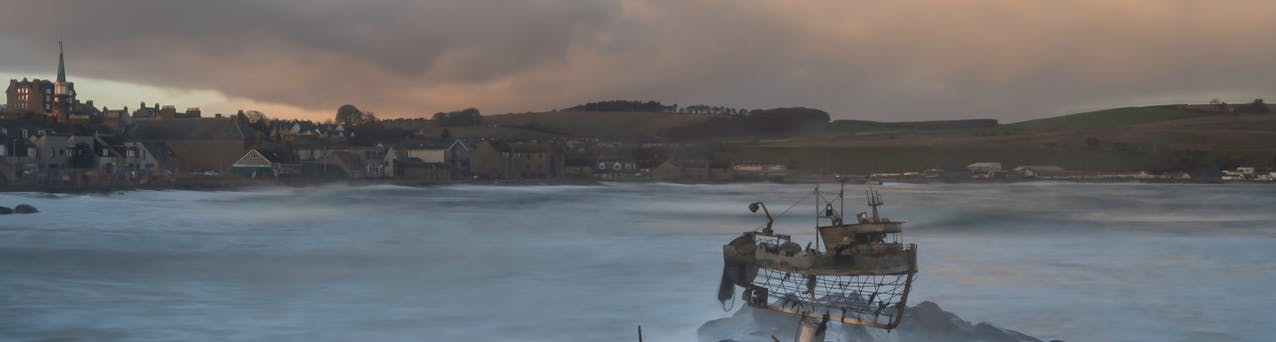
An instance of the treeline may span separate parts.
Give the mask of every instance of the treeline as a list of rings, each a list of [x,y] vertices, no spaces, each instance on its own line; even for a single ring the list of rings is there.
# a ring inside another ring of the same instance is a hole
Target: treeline
[[[936,130],[959,129],[986,128],[995,127],[1000,123],[994,119],[963,119],[961,120],[943,120],[921,121],[897,122],[884,122],[860,120],[835,120],[830,125],[836,128],[850,130]]]
[[[667,105],[657,101],[617,100],[592,102],[565,108],[558,111],[578,111],[613,112],[658,112],[692,114],[726,115],[731,116],[741,116],[761,110],[751,110],[722,106],[696,105],[681,106],[674,104]]]
[[[667,134],[670,139],[677,140],[699,140],[726,137],[744,137],[781,136],[801,133],[809,130],[822,129],[829,123],[830,117],[828,113],[821,110],[802,107],[750,110],[746,114],[740,115],[715,117],[698,123],[671,129]]]
[[[441,126],[475,126],[482,125],[482,118],[480,112],[475,108],[468,108],[463,110],[447,112],[438,112],[433,115],[432,120],[437,124]]]
[[[677,105],[665,105],[657,101],[650,101],[612,100],[608,101],[591,102],[562,109],[562,111],[591,111],[614,112],[677,112]]]

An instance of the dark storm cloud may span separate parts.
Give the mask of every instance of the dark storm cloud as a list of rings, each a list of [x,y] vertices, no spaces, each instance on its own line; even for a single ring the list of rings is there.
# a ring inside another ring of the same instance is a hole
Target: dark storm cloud
[[[415,115],[476,105],[486,112],[540,110],[592,100],[621,98],[758,107],[805,105],[826,109],[838,116],[901,120],[987,116],[1011,120],[1057,113],[1078,108],[1169,101],[1203,102],[1217,96],[1232,101],[1274,93],[1276,44],[1266,43],[1275,5],[1262,1],[1235,1],[1222,5],[1195,1],[990,1],[953,3],[949,1],[714,1],[676,0],[388,1],[4,1],[0,15],[0,70],[43,71],[50,68],[49,47],[59,38],[67,40],[72,74],[179,89],[212,89],[233,97],[325,111],[347,102],[390,115]]]

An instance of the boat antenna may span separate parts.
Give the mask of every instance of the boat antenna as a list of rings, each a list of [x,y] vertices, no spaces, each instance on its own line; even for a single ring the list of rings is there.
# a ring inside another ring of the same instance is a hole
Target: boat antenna
[[[880,198],[880,194],[873,190],[870,184],[868,191],[866,189],[867,203],[872,209],[872,221],[877,222],[880,220],[878,211],[878,207],[884,204]]]

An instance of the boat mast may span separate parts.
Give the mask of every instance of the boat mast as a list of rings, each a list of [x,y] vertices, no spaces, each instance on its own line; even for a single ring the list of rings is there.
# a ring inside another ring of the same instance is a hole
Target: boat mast
[[[870,186],[868,190],[866,190],[867,199],[867,203],[872,209],[872,222],[880,222],[878,207],[883,204],[879,196]]]
[[[816,229],[815,240],[816,246],[815,251],[820,251],[820,234],[819,230],[820,224],[820,212],[821,208],[820,203],[820,195],[819,184],[817,184],[814,191],[816,208],[816,218],[815,231]]]
[[[844,198],[844,194],[846,179],[839,176],[840,189],[839,190],[839,213],[838,213],[840,221],[844,224],[845,218]]]

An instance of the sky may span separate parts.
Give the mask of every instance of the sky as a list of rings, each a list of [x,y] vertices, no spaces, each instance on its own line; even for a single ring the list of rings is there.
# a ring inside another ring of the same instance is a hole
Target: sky
[[[0,78],[52,78],[56,72],[57,41],[65,40],[68,74],[82,100],[91,99],[99,106],[136,108],[140,102],[202,108],[205,113],[257,109],[275,118],[328,119],[342,104],[353,104],[384,118],[428,116],[436,112],[476,107],[486,114],[550,110],[598,100],[627,99],[751,108],[803,106],[827,110],[835,119],[914,120],[993,118],[1008,122],[1111,107],[1172,103],[1243,102],[1276,95],[1276,46],[1269,34],[1276,31],[1276,2],[1264,0],[1192,1],[1170,0],[891,0],[428,0],[122,1],[0,0]]]

